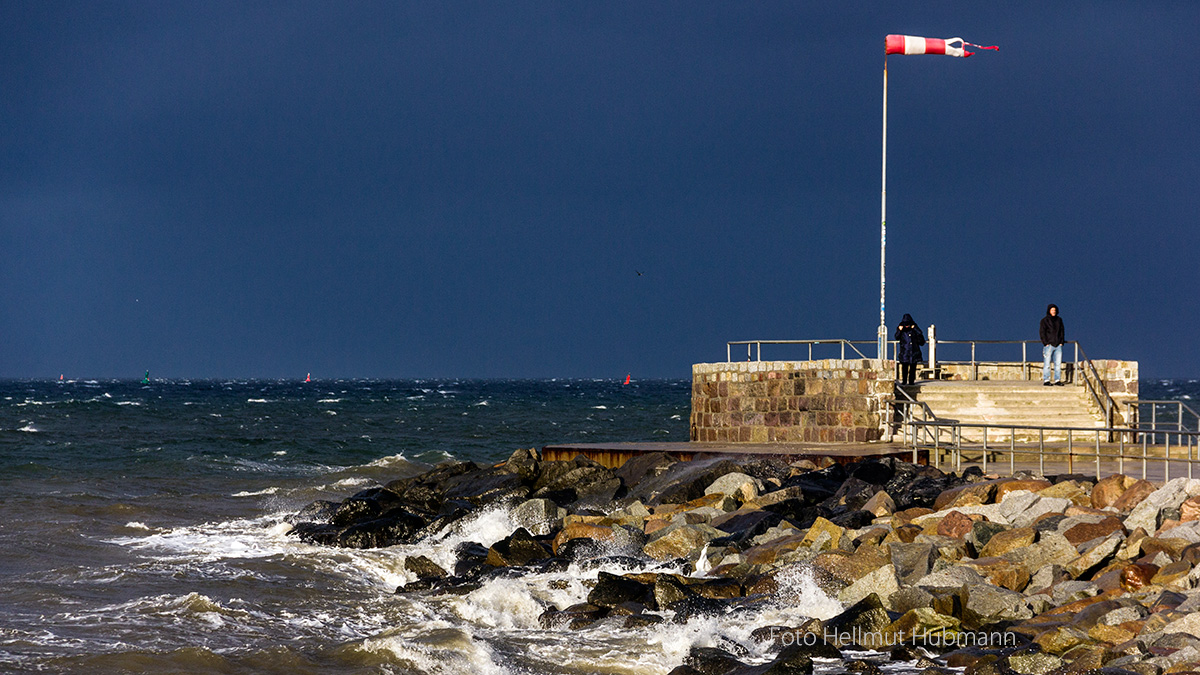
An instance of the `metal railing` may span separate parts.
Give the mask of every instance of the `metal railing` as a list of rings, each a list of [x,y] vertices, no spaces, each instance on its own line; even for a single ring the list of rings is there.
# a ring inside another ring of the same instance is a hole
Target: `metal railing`
[[[944,364],[971,365],[972,380],[978,379],[978,368],[982,365],[1000,365],[1015,364],[1020,366],[1023,381],[1032,379],[1033,366],[1041,361],[1028,359],[1028,344],[1041,345],[1040,341],[1034,340],[946,340],[937,338],[931,329],[930,345],[931,358],[929,365],[932,369],[938,364]],[[977,350],[980,345],[1021,345],[1021,361],[984,360],[977,358]],[[933,356],[936,352],[936,348],[945,345],[970,345],[970,360],[951,360],[940,358],[934,361]],[[1078,363],[1080,358],[1080,349],[1078,343],[1073,341],[1067,341],[1065,345],[1074,345],[1074,358],[1063,365],[1067,368]]]
[[[1153,444],[1165,433],[1173,432],[1194,431],[1200,432],[1200,414],[1181,400],[1136,400],[1125,402],[1127,409],[1126,419],[1137,419],[1136,424],[1131,427],[1143,434],[1149,435]],[[1147,406],[1149,415],[1144,414]]]
[[[940,468],[944,459],[948,460],[956,471],[961,471],[965,455],[968,463],[980,463],[986,474],[991,455],[1008,453],[1010,472],[1015,472],[1017,454],[1037,456],[1039,474],[1044,475],[1046,458],[1065,458],[1068,473],[1074,473],[1076,458],[1093,458],[1096,477],[1100,477],[1102,460],[1117,461],[1117,473],[1125,473],[1125,461],[1140,462],[1143,480],[1147,477],[1150,463],[1162,461],[1163,481],[1170,479],[1172,463],[1186,463],[1186,476],[1193,478],[1193,466],[1200,462],[1200,431],[1176,430],[1161,430],[1155,433],[1137,433],[1128,428],[1115,427],[1093,428],[963,423],[953,420],[912,420],[908,423],[915,429],[913,433],[905,435],[906,447],[911,447],[915,453],[920,449],[929,450],[931,463]],[[1008,448],[988,442],[988,430],[1008,430],[1009,436]],[[982,439],[977,443],[964,443],[962,429],[982,429]],[[1066,432],[1066,442],[1048,443],[1045,438],[1046,432]],[[1038,442],[1016,441],[1018,431],[1037,432]],[[1100,440],[1105,435],[1117,438],[1116,442]],[[919,436],[916,428],[933,429]],[[978,460],[971,457],[972,453],[978,453]],[[1132,448],[1136,454],[1127,453]]]
[[[762,345],[806,345],[808,349],[808,360],[813,360],[813,347],[823,345],[840,345],[840,358],[843,360],[847,358],[847,349],[851,350],[856,357],[860,359],[874,358],[863,354],[855,345],[876,345],[876,341],[854,341],[842,339],[830,339],[828,340],[763,340],[731,341],[727,342],[727,362],[732,362],[732,350],[735,345],[746,345],[746,361],[762,361]],[[891,349],[894,354],[894,342],[893,341]]]

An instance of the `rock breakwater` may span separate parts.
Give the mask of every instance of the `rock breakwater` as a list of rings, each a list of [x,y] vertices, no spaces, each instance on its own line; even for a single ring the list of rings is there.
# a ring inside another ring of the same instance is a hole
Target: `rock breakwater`
[[[1089,671],[1152,675],[1200,671],[1200,523],[1200,480],[1180,478],[1159,486],[1117,474],[1098,481],[1081,476],[986,476],[974,468],[957,475],[888,458],[821,467],[784,458],[733,459],[713,456],[680,463],[662,454],[643,455],[612,471],[580,456],[568,462],[542,462],[534,451],[520,450],[496,467],[449,461],[419,475],[359,492],[339,502],[315,502],[291,517],[293,535],[313,544],[370,549],[429,540],[453,548],[439,556],[409,555],[403,563],[410,580],[395,592],[463,595],[503,579],[552,571],[597,570],[585,597],[566,605],[545,604],[538,622],[544,630],[573,631],[600,625],[651,632],[704,617],[763,617],[762,607],[793,601],[785,592],[800,576],[819,585],[828,604],[798,625],[755,625],[747,643],[729,639],[692,647],[672,673],[812,673],[815,659],[839,659],[845,671],[878,672],[878,660],[902,661],[931,675],[963,667],[969,675],[1064,675]],[[455,524],[485,509],[504,508],[512,530],[491,544],[444,536]]]

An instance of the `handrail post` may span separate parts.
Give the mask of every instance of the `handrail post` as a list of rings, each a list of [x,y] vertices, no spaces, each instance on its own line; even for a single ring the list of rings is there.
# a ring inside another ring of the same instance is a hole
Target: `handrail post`
[[[929,337],[929,367],[933,374],[936,374],[936,348],[937,344],[936,333],[936,325],[931,324],[928,329]]]
[[[731,356],[731,343],[727,342],[727,363],[731,362],[732,361]]]
[[[1022,352],[1022,380],[1030,380],[1030,373],[1027,355],[1027,343],[1023,340],[1021,344]]]
[[[972,381],[978,380],[978,373],[976,361],[976,345],[975,341],[971,341],[971,355],[972,377]]]

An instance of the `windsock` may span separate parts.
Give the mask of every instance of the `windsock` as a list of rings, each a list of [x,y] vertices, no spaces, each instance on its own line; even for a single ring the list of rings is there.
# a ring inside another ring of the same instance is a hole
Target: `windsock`
[[[982,46],[966,42],[958,37],[946,39],[928,38],[903,35],[886,35],[886,54],[921,55],[919,54],[944,55],[959,57],[971,57],[974,53],[965,49],[969,46],[985,50],[998,50],[998,46]]]

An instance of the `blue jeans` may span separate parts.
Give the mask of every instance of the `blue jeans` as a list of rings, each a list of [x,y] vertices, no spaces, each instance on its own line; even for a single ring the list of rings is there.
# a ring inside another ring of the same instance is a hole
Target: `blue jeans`
[[[1048,345],[1044,345],[1043,352],[1044,365],[1043,366],[1043,381],[1046,382],[1050,381],[1050,367],[1052,356],[1055,364],[1055,381],[1062,382],[1062,345],[1054,346]]]

